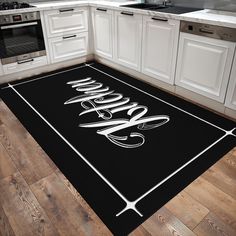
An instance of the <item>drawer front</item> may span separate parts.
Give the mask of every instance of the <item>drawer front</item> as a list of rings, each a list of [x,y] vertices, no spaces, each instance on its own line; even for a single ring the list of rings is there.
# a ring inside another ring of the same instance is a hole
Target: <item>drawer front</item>
[[[46,29],[48,37],[62,36],[64,34],[71,31],[83,32],[88,31],[88,12],[87,8],[67,8],[62,9],[49,11],[45,11],[44,15],[45,17]]]
[[[5,74],[17,73],[18,72],[26,70],[35,68],[49,64],[47,62],[47,57],[45,56],[40,57],[34,58],[30,60],[26,60],[19,63],[16,62],[14,63],[3,65],[3,70]]]
[[[49,39],[49,47],[51,59],[52,63],[58,62],[66,60],[73,59],[79,57],[84,56],[88,54],[88,34],[89,33],[86,32],[82,33],[77,33],[60,37],[57,37]]]

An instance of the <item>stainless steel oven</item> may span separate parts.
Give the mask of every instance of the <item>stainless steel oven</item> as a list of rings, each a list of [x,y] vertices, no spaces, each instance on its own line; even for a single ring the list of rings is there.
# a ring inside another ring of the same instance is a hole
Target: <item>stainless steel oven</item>
[[[11,63],[16,62],[20,64],[25,62],[34,60],[35,57],[46,55],[45,45],[43,35],[41,21],[39,12],[27,12],[25,13],[4,15],[0,16],[0,56],[2,64],[7,64]]]

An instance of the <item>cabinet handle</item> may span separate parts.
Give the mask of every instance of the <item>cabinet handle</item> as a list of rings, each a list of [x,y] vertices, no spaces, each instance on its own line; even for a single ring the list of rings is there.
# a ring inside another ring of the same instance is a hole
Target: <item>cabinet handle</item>
[[[202,33],[210,34],[214,34],[214,32],[209,30],[200,28],[199,31]]]
[[[61,37],[63,38],[64,41],[64,39],[75,38],[76,36],[77,35],[72,35],[70,36],[65,36]]]
[[[74,11],[74,9],[72,8],[70,9],[60,9],[59,11],[60,13]]]
[[[150,19],[160,21],[164,21],[165,22],[169,20],[167,18],[159,17],[153,17]]]
[[[17,61],[17,64],[21,64],[34,61],[33,57],[32,59],[25,60],[19,61]]]
[[[121,14],[125,15],[132,16],[135,14],[131,12],[122,11],[124,12],[121,12]]]
[[[102,8],[96,8],[96,10],[106,12],[107,10],[108,9]]]

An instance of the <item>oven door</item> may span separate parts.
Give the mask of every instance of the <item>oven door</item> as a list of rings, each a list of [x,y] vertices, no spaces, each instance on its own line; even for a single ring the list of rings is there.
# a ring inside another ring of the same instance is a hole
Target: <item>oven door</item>
[[[6,25],[2,25],[0,28],[0,56],[2,64],[6,64],[24,60],[35,57],[39,56],[46,55],[45,47],[42,29],[41,22],[40,20],[35,20],[35,21],[19,23]]]

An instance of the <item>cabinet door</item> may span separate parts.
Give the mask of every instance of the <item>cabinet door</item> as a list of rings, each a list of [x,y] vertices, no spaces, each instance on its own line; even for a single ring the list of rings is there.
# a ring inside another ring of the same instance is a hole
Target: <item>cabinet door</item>
[[[137,14],[133,14],[132,12],[122,12],[118,11],[120,12],[115,12],[115,61],[118,63],[138,71],[140,71],[141,63],[141,51],[142,29],[142,16]]]
[[[231,73],[230,80],[228,87],[226,98],[225,106],[230,108],[236,110],[236,56],[235,54],[234,61]]]
[[[51,60],[53,63],[76,58],[79,57],[87,55],[88,47],[88,34],[89,33],[85,32],[83,33],[79,33],[65,36],[61,37],[56,37],[49,39],[49,48],[50,52]]]
[[[64,9],[45,11],[44,13],[47,33],[48,37],[61,36],[65,33],[72,31],[83,32],[88,31],[88,12],[87,8],[62,8]]]
[[[180,40],[177,64],[176,84],[180,86],[223,103],[224,101],[232,63],[235,44],[231,42],[209,38],[201,36],[192,35],[192,34],[181,33]]]
[[[155,16],[151,17],[146,15],[143,19],[143,34],[142,57],[142,71],[143,73],[162,81],[172,84],[174,84],[175,66],[176,64],[177,50],[179,31],[179,21],[170,19],[162,18]]]
[[[100,8],[93,8],[92,11],[93,28],[94,38],[94,46],[95,54],[110,59],[114,58],[113,57],[113,12],[114,11],[103,8],[98,7]]]

